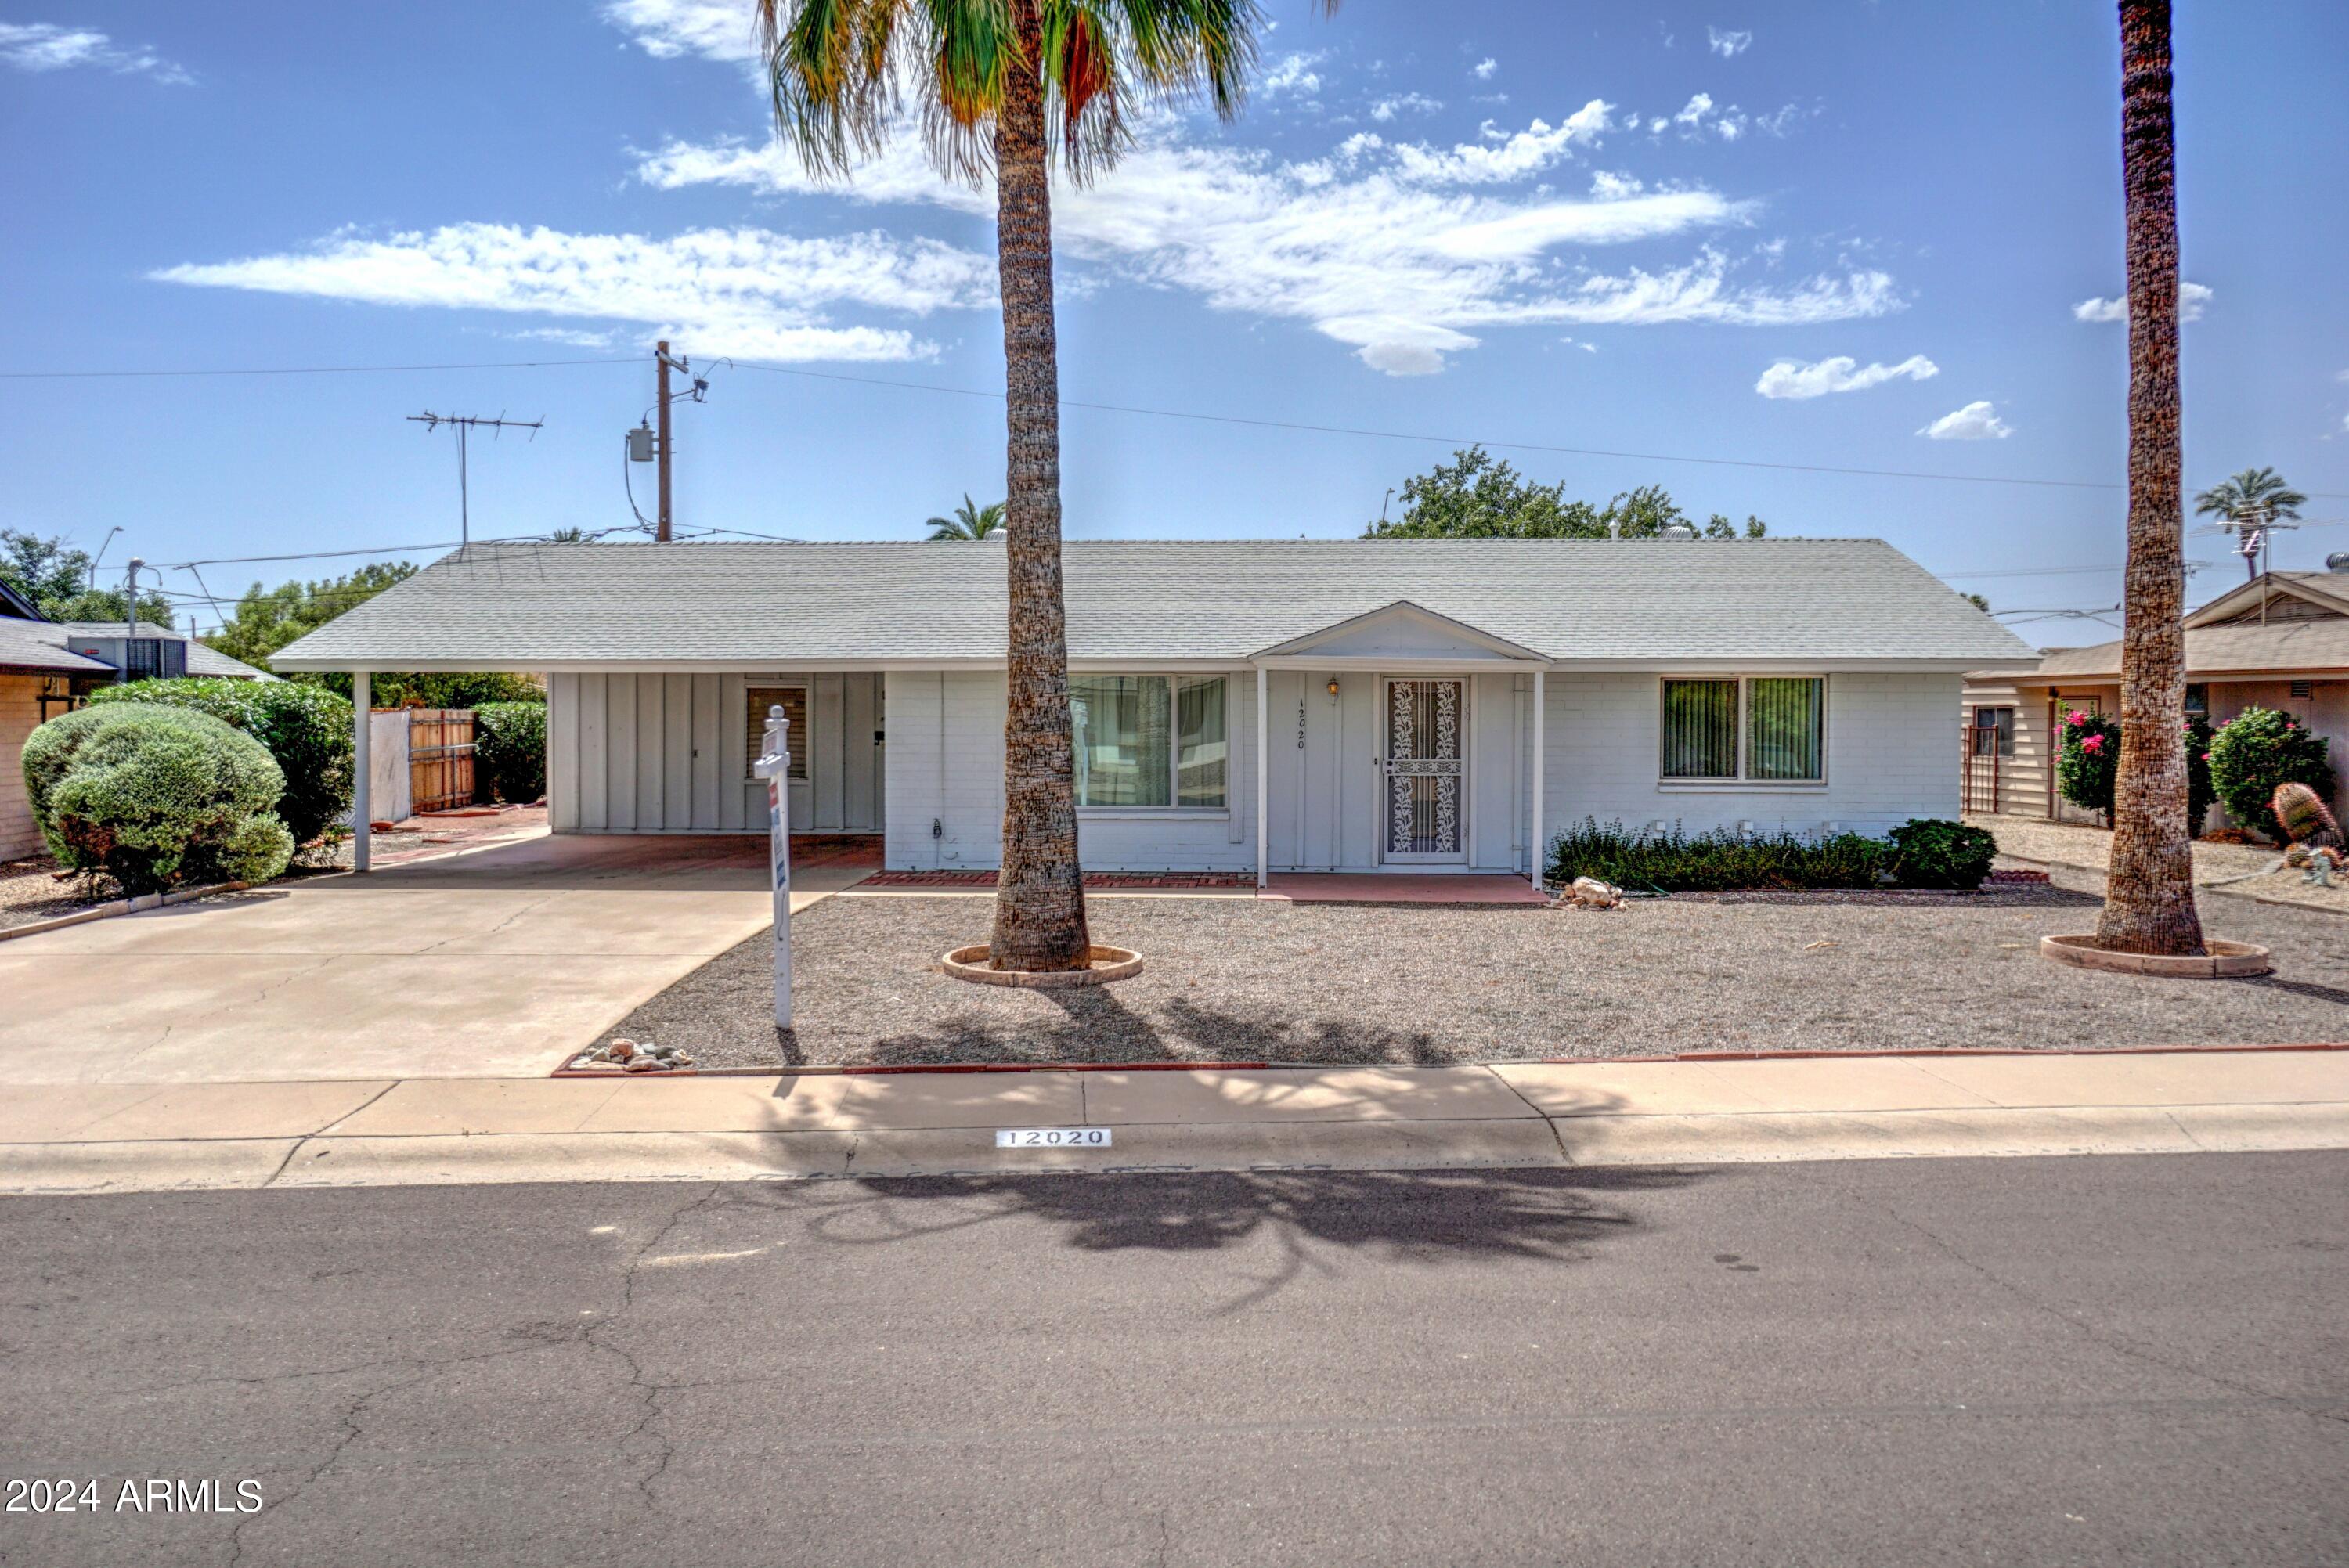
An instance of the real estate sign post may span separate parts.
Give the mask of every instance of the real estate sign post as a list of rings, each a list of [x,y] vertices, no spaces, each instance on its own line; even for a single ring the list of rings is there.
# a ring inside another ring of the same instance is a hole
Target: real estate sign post
[[[789,822],[788,819],[789,722],[781,705],[770,707],[761,757],[753,767],[755,775],[766,780],[771,826],[771,879],[773,904],[774,954],[774,1016],[777,1027],[790,1027],[792,1023],[792,968],[790,919]]]

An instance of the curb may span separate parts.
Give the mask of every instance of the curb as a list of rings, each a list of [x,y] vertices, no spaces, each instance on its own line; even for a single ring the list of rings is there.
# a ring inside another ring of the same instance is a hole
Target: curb
[[[993,1127],[848,1131],[472,1134],[0,1145],[0,1191],[56,1195],[468,1184],[911,1179],[992,1180],[1056,1174],[1303,1174],[1796,1162],[1857,1160],[2270,1152],[2349,1149],[2349,1103],[1951,1109],[1923,1111],[1532,1116],[1488,1119],[1119,1124],[1112,1149],[995,1149]]]
[[[0,943],[113,916],[144,912],[163,906],[176,904],[222,892],[249,890],[251,883],[236,881],[129,897],[64,915],[0,929]]]

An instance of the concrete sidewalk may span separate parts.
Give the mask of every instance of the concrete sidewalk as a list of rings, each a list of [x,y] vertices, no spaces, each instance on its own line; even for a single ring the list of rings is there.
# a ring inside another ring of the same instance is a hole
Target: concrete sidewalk
[[[2175,1152],[2349,1148],[2349,1049],[1966,1054],[1405,1068],[1081,1070],[646,1079],[429,1079],[212,1084],[18,1085],[0,1108],[0,1191],[87,1191],[552,1181],[789,1179],[1087,1171],[1532,1167],[1969,1155]],[[1109,1129],[1107,1149],[996,1148],[997,1129]]]

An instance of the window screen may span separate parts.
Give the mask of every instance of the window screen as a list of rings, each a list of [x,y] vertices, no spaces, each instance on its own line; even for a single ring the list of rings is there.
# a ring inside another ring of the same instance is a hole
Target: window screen
[[[1759,781],[1814,780],[1823,777],[1823,682],[1816,678],[1754,678],[1747,683],[1748,734],[1745,777]]]
[[[746,734],[745,778],[755,778],[754,766],[761,752],[770,707],[781,705],[789,722],[790,779],[804,780],[809,777],[806,690],[803,686],[751,686],[746,688],[747,724]]]
[[[1667,680],[1663,683],[1662,776],[1667,779],[1729,779],[1737,775],[1738,683],[1733,680]]]

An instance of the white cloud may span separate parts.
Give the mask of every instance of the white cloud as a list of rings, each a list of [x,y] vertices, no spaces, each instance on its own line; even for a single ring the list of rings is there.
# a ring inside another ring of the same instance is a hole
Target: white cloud
[[[182,67],[144,47],[131,48],[118,46],[106,32],[45,23],[27,24],[0,23],[0,62],[21,71],[38,73],[82,67],[104,69],[118,74],[143,74],[174,85],[191,83],[194,77]]]
[[[1710,95],[1700,92],[1692,97],[1687,105],[1671,118],[1675,123],[1692,128],[1700,126],[1715,107]]]
[[[1476,346],[1478,328],[1543,324],[1703,321],[1750,325],[1879,315],[1901,306],[1889,274],[1857,271],[1767,288],[1747,284],[1722,252],[1708,246],[1682,266],[1600,270],[1578,253],[1593,248],[1701,235],[1753,222],[1755,206],[1702,188],[1641,191],[1627,177],[1603,199],[1567,198],[1532,181],[1599,139],[1609,124],[1609,106],[1596,99],[1557,127],[1537,120],[1503,139],[1438,148],[1357,131],[1318,158],[1285,162],[1260,150],[1186,142],[1171,117],[1143,121],[1139,145],[1098,185],[1055,192],[1055,229],[1063,255],[1153,287],[1190,292],[1215,309],[1306,323],[1388,374],[1427,374],[1442,367],[1445,355]],[[992,195],[941,181],[927,164],[916,135],[900,132],[844,186],[818,187],[788,148],[674,143],[640,158],[639,177],[659,189],[721,182],[793,197],[825,189],[852,202],[944,207],[981,218],[992,213]]]
[[[1268,98],[1287,93],[1308,97],[1319,92],[1322,85],[1322,78],[1313,68],[1324,57],[1321,52],[1301,53],[1287,54],[1267,70],[1260,83],[1261,88]]]
[[[1594,171],[1591,183],[1591,194],[1598,199],[1608,201],[1619,200],[1640,193],[1644,188],[1643,182],[1627,174],[1605,170]]]
[[[1874,362],[1862,368],[1851,356],[1834,356],[1806,365],[1792,359],[1782,359],[1769,366],[1756,382],[1754,390],[1765,398],[1804,400],[1830,394],[1868,389],[1899,377],[1922,381],[1939,374],[1939,367],[1924,355],[1916,355],[1892,366]]]
[[[1711,51],[1725,58],[1734,57],[1751,46],[1753,36],[1751,30],[1722,30],[1708,26],[1706,30]]]
[[[646,52],[658,58],[672,58],[689,54],[723,62],[750,62],[758,58],[751,7],[736,0],[607,0],[601,9],[605,20],[628,33]]]
[[[1477,63],[1472,69],[1472,75],[1480,81],[1490,80],[1497,71],[1497,60],[1488,57]]]
[[[876,232],[807,240],[755,229],[693,231],[667,239],[470,223],[370,239],[347,231],[306,250],[218,263],[177,265],[150,274],[160,281],[399,305],[482,309],[639,325],[703,352],[793,359],[898,360],[929,356],[936,347],[905,330],[835,325],[828,312],[843,304],[923,317],[939,310],[988,306],[994,300],[995,258],[927,240],[902,241]]]
[[[1921,428],[1917,433],[1936,440],[1969,440],[2003,438],[2013,435],[2013,429],[1999,418],[1992,402],[1978,399]]]
[[[2127,304],[2126,294],[2110,298],[2092,297],[2072,306],[2075,320],[2089,323],[2122,322],[2127,319]],[[2206,285],[2181,281],[2179,292],[2179,318],[2182,323],[2200,319],[2215,291]]]
[[[1369,111],[1372,119],[1382,123],[1392,121],[1403,112],[1431,113],[1443,108],[1443,102],[1415,92],[1407,93],[1381,99],[1372,104]]]

